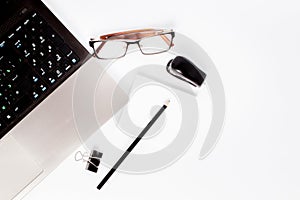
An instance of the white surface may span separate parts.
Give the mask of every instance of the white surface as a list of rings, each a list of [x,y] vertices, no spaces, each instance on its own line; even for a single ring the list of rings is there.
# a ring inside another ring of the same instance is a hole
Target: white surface
[[[25,150],[12,136],[7,136],[1,140],[0,151],[0,159],[1,157],[0,164],[1,167],[0,174],[1,179],[0,184],[0,199],[12,199],[21,190],[28,184],[32,182],[38,175],[42,173],[42,168],[37,163],[31,155],[27,152]],[[12,158],[11,155],[16,155]]]
[[[108,32],[131,28],[146,27],[172,27],[176,30],[189,36],[203,47],[216,64],[223,80],[227,101],[227,117],[222,138],[211,155],[203,161],[197,160],[200,148],[201,136],[199,136],[185,156],[174,165],[158,173],[142,175],[115,174],[100,193],[95,187],[108,169],[103,169],[97,174],[92,174],[85,171],[83,165],[75,162],[72,155],[38,186],[23,199],[28,200],[53,199],[138,199],[200,199],[211,200],[228,199],[232,200],[249,199],[284,199],[295,200],[300,198],[300,169],[299,153],[300,149],[299,122],[300,103],[299,86],[300,43],[299,32],[300,4],[296,1],[258,1],[240,1],[236,0],[222,1],[159,1],[143,2],[135,0],[127,1],[71,1],[47,0],[46,4],[50,6],[64,23],[74,31],[79,39],[87,44],[89,37]]]

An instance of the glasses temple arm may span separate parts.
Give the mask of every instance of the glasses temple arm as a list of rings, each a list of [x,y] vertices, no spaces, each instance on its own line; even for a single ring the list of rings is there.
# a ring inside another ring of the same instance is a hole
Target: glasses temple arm
[[[170,38],[168,38],[164,35],[160,35],[162,38],[167,44],[167,45],[172,46],[174,46],[174,43],[173,42],[168,39]]]
[[[156,35],[155,33],[162,30],[150,29],[139,29],[141,30],[136,30],[121,32],[110,34],[100,36],[100,39],[103,40],[112,39],[110,40],[117,39],[133,39],[129,37],[126,37],[127,34],[133,34],[135,33],[136,38],[134,39],[140,39],[144,37],[150,36],[154,36]],[[167,44],[171,46],[174,46],[173,42],[163,34],[160,35],[160,36],[166,43]],[[151,33],[142,33],[147,31],[150,32],[150,31],[154,31]]]

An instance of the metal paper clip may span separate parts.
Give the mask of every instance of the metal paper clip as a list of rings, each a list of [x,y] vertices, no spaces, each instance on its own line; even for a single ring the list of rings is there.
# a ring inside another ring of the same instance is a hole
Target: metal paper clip
[[[93,150],[90,154],[89,156],[87,151],[83,153],[80,151],[76,152],[75,157],[75,161],[78,161],[87,162],[87,164],[86,169],[93,172],[97,173],[99,164],[100,164],[100,160],[102,157],[103,153],[99,152],[95,150]]]

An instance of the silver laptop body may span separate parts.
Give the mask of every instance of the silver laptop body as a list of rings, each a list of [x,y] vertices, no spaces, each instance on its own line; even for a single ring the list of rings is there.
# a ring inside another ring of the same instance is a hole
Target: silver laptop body
[[[16,198],[17,199],[21,198],[58,166],[68,155],[82,144],[78,136],[72,110],[73,106],[73,92],[77,78],[82,73],[87,75],[87,81],[85,87],[91,87],[88,76],[94,76],[98,73],[102,73],[102,69],[97,60],[93,58],[84,48],[47,8],[40,0],[12,0],[1,2],[1,9],[7,11],[1,13],[1,39],[6,38],[10,31],[26,21],[26,17],[33,16],[36,11],[56,33],[63,39],[65,44],[69,45],[79,58],[72,68],[73,72],[65,72],[66,76],[60,84],[56,85],[52,91],[35,105],[27,108],[27,112],[16,116],[17,122],[12,125],[8,124],[5,132],[1,129],[2,133],[0,141],[0,199],[3,200]],[[106,94],[100,103],[107,107],[110,103],[113,90],[115,83],[113,79],[107,79]],[[112,116],[112,112],[104,108],[100,121],[104,122]],[[121,101],[120,107],[125,102]],[[23,62],[27,62],[25,57]],[[61,52],[64,50],[57,50]],[[7,115],[0,115],[4,117]],[[2,52],[0,47],[0,53]]]

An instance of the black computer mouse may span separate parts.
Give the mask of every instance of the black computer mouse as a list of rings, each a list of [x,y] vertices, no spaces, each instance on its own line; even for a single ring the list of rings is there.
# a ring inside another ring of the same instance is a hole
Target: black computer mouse
[[[168,62],[167,67],[167,71],[172,75],[194,86],[195,87],[200,87],[203,83],[206,77],[206,73],[199,69],[199,68],[186,58],[181,56],[178,56]]]

